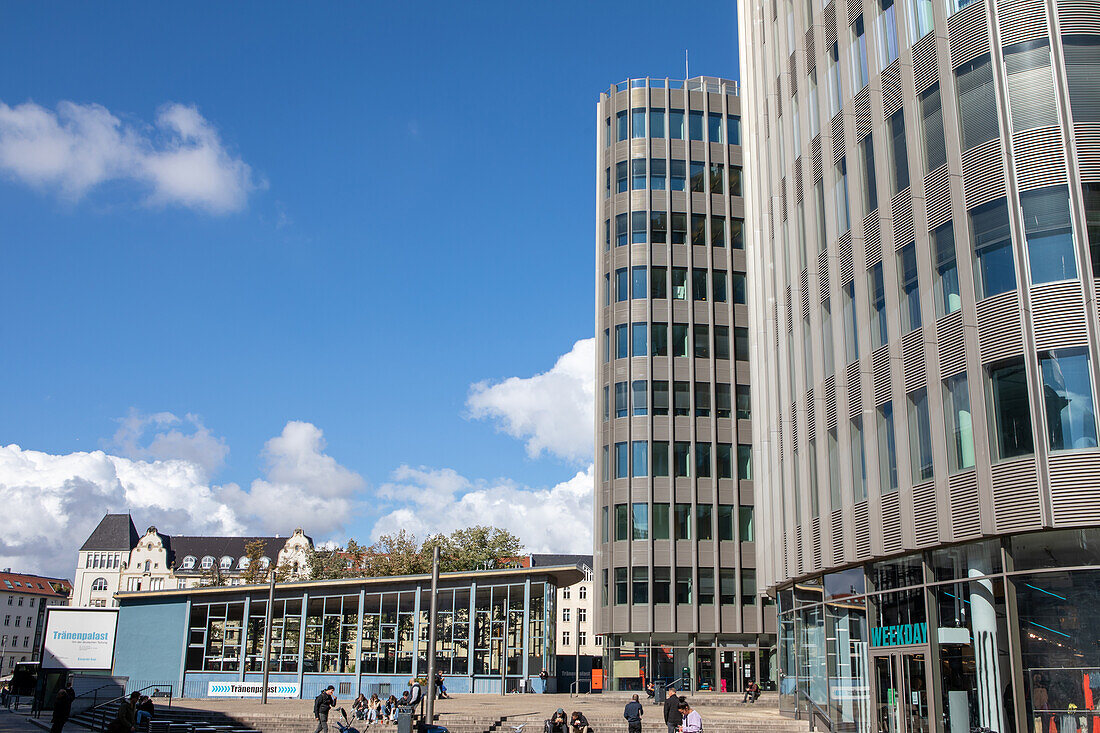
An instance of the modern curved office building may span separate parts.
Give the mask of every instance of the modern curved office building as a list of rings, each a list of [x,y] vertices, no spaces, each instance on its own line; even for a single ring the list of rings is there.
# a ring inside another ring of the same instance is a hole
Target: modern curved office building
[[[1096,418],[1100,324],[1097,287],[1100,258],[1100,3],[1076,0],[769,0],[740,5],[745,135],[748,263],[754,386],[754,441],[759,581],[778,597],[780,704],[836,731],[1084,733],[1100,730],[1100,467]]]
[[[598,105],[596,283],[597,365],[595,567],[598,584],[597,629],[604,644],[606,688],[638,690],[646,679],[687,677],[692,688],[739,691],[748,676],[770,678],[774,653],[774,608],[766,608],[757,594],[751,444],[752,411],[749,384],[749,324],[746,300],[740,105],[736,82],[699,76],[691,80],[635,79],[617,85],[601,96]]]

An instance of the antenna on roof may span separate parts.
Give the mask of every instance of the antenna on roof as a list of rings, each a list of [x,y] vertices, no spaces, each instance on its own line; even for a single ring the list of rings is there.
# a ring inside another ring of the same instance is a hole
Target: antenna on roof
[[[685,49],[685,80],[690,78],[689,70],[688,55],[688,51],[689,50]]]

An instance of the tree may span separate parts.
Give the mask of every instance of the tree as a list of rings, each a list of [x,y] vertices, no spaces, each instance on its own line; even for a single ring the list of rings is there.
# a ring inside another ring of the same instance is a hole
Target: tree
[[[227,579],[222,574],[219,561],[215,560],[209,568],[202,570],[200,577],[200,586],[227,586]]]
[[[425,572],[419,545],[416,536],[403,529],[392,535],[383,535],[365,551],[364,566],[370,576],[392,576],[418,574]]]
[[[346,561],[343,555],[343,548],[335,545],[330,547],[323,546],[320,548],[314,547],[309,550],[307,560],[310,570],[310,578],[315,580],[324,579],[336,579],[346,577]]]
[[[442,542],[440,550],[442,571],[474,570],[486,563],[518,558],[524,550],[520,539],[505,529],[480,525],[472,527],[456,530],[446,537],[438,537]],[[427,543],[429,568],[431,560],[431,549]]]
[[[257,584],[262,583],[266,580],[268,569],[262,565],[262,560],[266,548],[264,541],[260,539],[255,539],[246,543],[245,548],[245,556],[248,560],[248,564],[243,575],[243,579],[246,584]]]

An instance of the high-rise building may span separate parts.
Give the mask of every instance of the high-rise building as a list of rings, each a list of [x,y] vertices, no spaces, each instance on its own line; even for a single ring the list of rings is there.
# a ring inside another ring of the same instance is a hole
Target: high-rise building
[[[770,0],[739,5],[745,132],[748,268],[751,284],[755,472],[759,528],[756,560],[762,583],[779,601],[779,690],[782,710],[813,716],[822,726],[849,731],[1073,733],[1096,729],[1100,697],[1100,466],[1095,409],[1098,378],[1100,227],[1100,7],[1094,0],[830,0]]]
[[[748,677],[768,677],[774,638],[774,608],[765,608],[757,593],[751,435],[752,431],[740,115],[742,108],[736,82],[704,76],[688,80],[635,79],[613,86],[598,102],[596,282],[597,383],[596,438],[595,564],[597,589],[596,632],[603,635],[605,688],[638,689],[644,680],[688,677],[693,688],[738,690]]]

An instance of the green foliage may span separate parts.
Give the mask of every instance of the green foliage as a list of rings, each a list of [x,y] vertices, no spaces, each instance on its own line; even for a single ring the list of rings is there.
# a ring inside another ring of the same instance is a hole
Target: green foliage
[[[262,565],[261,560],[264,554],[265,548],[264,540],[256,539],[245,544],[245,555],[248,560],[248,565],[243,574],[243,581],[247,584],[257,584],[264,583],[267,579],[267,570]]]
[[[372,545],[364,546],[351,539],[342,547],[315,549],[310,552],[309,560],[312,579],[331,579],[353,577],[379,577],[424,574],[431,572],[433,550],[437,545],[440,550],[440,568],[442,572],[463,571],[496,566],[522,556],[524,549],[518,537],[504,529],[487,526],[476,526],[457,530],[448,535],[430,535],[420,542],[416,536],[404,529],[392,534],[382,535]]]

